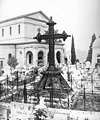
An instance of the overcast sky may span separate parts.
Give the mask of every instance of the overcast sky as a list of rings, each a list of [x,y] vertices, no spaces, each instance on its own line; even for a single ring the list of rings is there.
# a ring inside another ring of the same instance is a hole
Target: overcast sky
[[[35,12],[40,10],[44,12],[48,17],[52,16],[54,21],[58,24],[54,26],[56,30],[57,28],[60,34],[64,29],[68,34],[73,34],[75,43],[75,49],[88,50],[89,45],[91,41],[91,38],[94,32],[98,38],[99,34],[100,36],[100,0],[0,0],[0,21],[6,19],[29,13]],[[68,38],[66,43],[68,44]]]

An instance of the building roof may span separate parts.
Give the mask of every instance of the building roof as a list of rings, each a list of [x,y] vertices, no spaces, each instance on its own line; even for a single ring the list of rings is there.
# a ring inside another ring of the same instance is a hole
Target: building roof
[[[96,39],[93,44],[93,48],[100,48],[100,37]]]
[[[0,22],[1,23],[2,23],[14,20],[22,18],[32,18],[29,16],[34,15],[35,15],[39,13],[42,14],[49,22],[49,19],[47,15],[46,15],[40,10],[41,11],[34,12],[27,14],[22,15],[15,17],[11,18],[1,21]],[[33,18],[32,19],[38,20],[40,19]],[[40,21],[42,21],[41,19]],[[45,22],[44,20],[43,22]]]

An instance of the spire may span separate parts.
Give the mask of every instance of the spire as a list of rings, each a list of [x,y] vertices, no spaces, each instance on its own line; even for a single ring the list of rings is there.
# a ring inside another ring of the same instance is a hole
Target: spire
[[[96,35],[94,34],[93,33],[92,38],[89,48],[88,53],[86,60],[87,61],[93,62],[92,61],[92,48],[93,44],[96,39]]]
[[[75,64],[76,60],[75,47],[74,42],[74,38],[72,34],[72,38],[71,49],[71,63],[74,64]]]

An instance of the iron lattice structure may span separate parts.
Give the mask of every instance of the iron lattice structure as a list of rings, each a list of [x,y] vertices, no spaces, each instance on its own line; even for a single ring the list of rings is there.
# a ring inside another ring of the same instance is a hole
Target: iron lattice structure
[[[43,96],[45,99],[46,106],[51,104],[47,104],[51,102],[49,98],[52,91],[53,89],[53,106],[57,108],[71,109],[76,110],[95,111],[100,111],[100,94],[100,87],[94,85],[97,85],[95,84],[100,82],[99,80],[93,80],[93,82],[90,81],[92,80],[86,80],[89,84],[86,88],[86,84],[85,83],[85,87],[78,83],[74,84],[74,80],[71,78],[69,82],[69,84],[63,79],[63,77],[61,78],[60,72],[58,72],[53,75],[53,74],[48,74],[49,76],[45,75],[45,78],[43,75],[39,82],[35,82],[36,76],[30,77],[28,76],[24,77],[28,79],[22,80],[18,75],[18,81],[15,79],[13,79],[13,85],[11,80],[10,82],[10,78],[7,77],[8,81],[6,84],[6,80],[3,81],[3,85],[0,98],[0,102],[5,102],[9,103],[13,101],[18,102],[22,102],[26,103],[37,104],[37,96]],[[70,89],[71,90],[73,90],[75,93],[75,89],[79,90],[78,94],[73,94],[73,92],[70,93]],[[96,90],[99,90],[99,91],[94,91],[96,86],[97,88]],[[68,88],[66,90],[66,87],[68,84]],[[82,82],[80,79],[79,82]],[[70,88],[69,85],[71,86],[71,89]],[[42,73],[45,74],[46,72]],[[53,80],[50,79],[53,78]],[[51,75],[53,76],[52,78]],[[50,88],[53,87],[52,89]],[[90,90],[88,89],[91,88]],[[44,85],[42,85],[43,83]],[[63,86],[64,84],[65,86]],[[42,87],[44,86],[44,88]],[[38,90],[37,88],[38,86]],[[54,76],[55,75],[57,76]],[[62,83],[59,83],[60,82]]]
[[[41,95],[45,97],[47,99],[46,102],[49,102],[51,107],[53,107],[53,103],[57,100],[57,101],[61,101],[61,99],[65,99],[67,96],[72,90],[65,79],[62,77],[61,73],[62,72],[56,69],[55,69],[51,71],[49,70],[48,70],[42,73],[43,75],[40,81],[38,82],[35,90],[36,90],[38,100],[39,100],[39,96],[41,96]]]

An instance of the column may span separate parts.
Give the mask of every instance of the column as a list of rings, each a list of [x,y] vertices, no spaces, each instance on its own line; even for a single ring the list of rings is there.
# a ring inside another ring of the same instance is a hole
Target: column
[[[33,50],[33,66],[36,67],[37,67],[37,54],[38,50],[37,47],[34,47]]]

